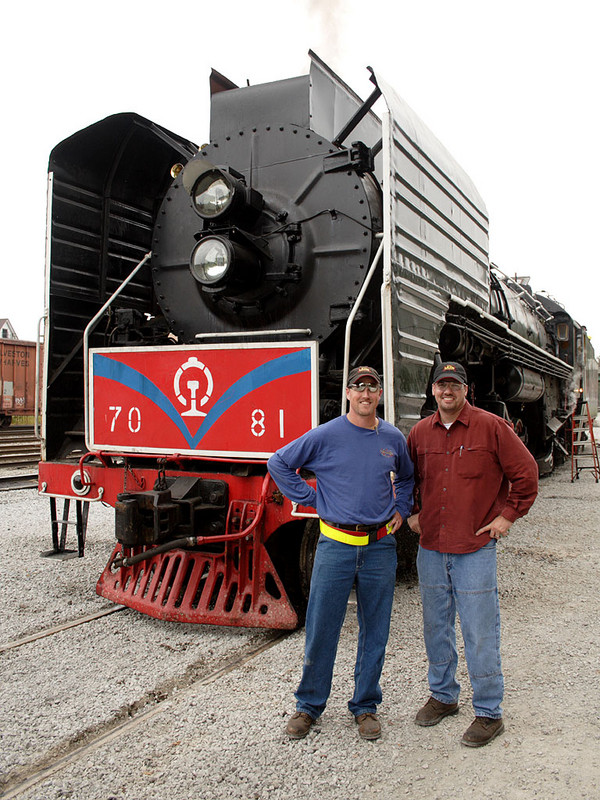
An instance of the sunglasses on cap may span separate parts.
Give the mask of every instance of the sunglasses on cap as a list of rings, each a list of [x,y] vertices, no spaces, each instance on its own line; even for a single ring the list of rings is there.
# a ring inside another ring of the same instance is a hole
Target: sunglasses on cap
[[[376,384],[370,384],[362,382],[360,383],[355,383],[349,384],[348,388],[358,392],[362,392],[367,388],[370,393],[376,393],[380,391],[381,387]]]

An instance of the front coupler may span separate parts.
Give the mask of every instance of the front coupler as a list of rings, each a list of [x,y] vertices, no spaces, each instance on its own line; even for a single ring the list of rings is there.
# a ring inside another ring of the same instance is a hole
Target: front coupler
[[[292,629],[298,625],[298,618],[264,544],[270,533],[265,524],[265,504],[269,478],[265,476],[259,501],[228,500],[229,486],[225,480],[184,477],[172,479],[152,491],[120,494],[116,504],[116,530],[118,543],[97,584],[97,594],[156,618],[173,621],[238,626]]]

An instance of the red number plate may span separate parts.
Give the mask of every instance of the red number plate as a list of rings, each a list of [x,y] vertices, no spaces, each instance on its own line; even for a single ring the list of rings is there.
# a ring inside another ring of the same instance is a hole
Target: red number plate
[[[317,344],[250,344],[98,349],[90,350],[90,447],[97,450],[148,453],[174,453],[209,456],[265,458],[318,423]]]

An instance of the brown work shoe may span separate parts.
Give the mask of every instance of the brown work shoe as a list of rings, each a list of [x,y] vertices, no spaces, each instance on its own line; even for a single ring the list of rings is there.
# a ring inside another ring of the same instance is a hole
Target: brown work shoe
[[[465,745],[471,747],[480,747],[487,744],[504,731],[504,726],[502,718],[497,719],[479,716],[478,715],[464,734],[461,741]]]
[[[355,720],[358,726],[358,732],[361,738],[368,740],[373,740],[378,739],[381,735],[381,724],[376,714],[368,712],[356,716]]]
[[[288,736],[293,739],[300,739],[305,737],[315,721],[308,713],[296,711],[290,718],[287,724],[285,731]]]
[[[418,726],[428,727],[438,724],[444,717],[457,713],[459,708],[458,703],[447,704],[430,697],[426,703],[417,713],[414,721]]]

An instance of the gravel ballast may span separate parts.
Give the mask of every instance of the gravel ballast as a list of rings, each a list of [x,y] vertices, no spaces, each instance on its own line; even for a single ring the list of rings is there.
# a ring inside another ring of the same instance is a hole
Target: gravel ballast
[[[572,483],[568,463],[542,482],[540,495],[531,511],[499,544],[506,732],[487,747],[475,750],[461,746],[460,738],[472,719],[469,683],[461,651],[459,678],[463,688],[459,713],[432,728],[419,728],[412,719],[428,695],[418,587],[406,584],[397,585],[390,640],[383,676],[382,738],[374,743],[360,740],[346,704],[350,695],[358,626],[351,603],[341,639],[331,698],[326,712],[304,740],[289,741],[282,731],[294,707],[293,693],[301,674],[304,634],[300,629],[245,663],[210,681],[201,678],[272,637],[268,631],[163,623],[128,609],[0,654],[0,792],[30,800],[69,798],[76,800],[216,800],[241,797],[245,800],[419,798],[587,799],[600,797],[600,598],[597,585],[600,562],[599,486],[588,472]],[[62,561],[39,558],[39,552],[50,548],[49,502],[30,490],[0,493],[2,618],[0,645],[111,605],[95,595],[95,583],[113,546],[113,510],[97,505],[91,509],[85,558]],[[93,747],[64,761],[59,768],[16,794],[11,790],[39,768],[99,735],[143,715],[141,724],[115,732]]]

